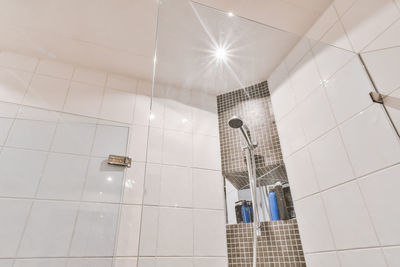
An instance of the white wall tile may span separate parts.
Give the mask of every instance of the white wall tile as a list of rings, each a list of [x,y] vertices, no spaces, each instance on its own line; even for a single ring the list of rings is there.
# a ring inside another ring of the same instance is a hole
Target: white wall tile
[[[321,38],[321,42],[325,43],[326,44],[332,45],[336,47],[341,49],[345,49],[349,51],[353,51],[353,49],[349,40],[340,21],[337,21],[332,28],[328,30],[326,34]]]
[[[135,94],[128,92],[124,92],[124,91],[106,88],[104,93],[104,97],[100,115],[100,117],[104,119],[127,123],[132,123],[133,119],[134,110],[135,104]]]
[[[0,155],[0,195],[4,196],[19,197],[34,197],[46,159],[47,153],[38,151],[26,150],[10,148],[4,148]]]
[[[354,53],[343,49],[338,48],[334,46],[325,44],[320,42],[314,46],[312,50],[320,73],[323,80],[327,80],[335,73],[354,57],[355,57]]]
[[[377,246],[378,242],[366,208],[363,201],[357,182],[350,182],[329,190],[323,193],[323,199],[336,245],[338,249],[344,249]]]
[[[14,257],[17,251],[18,245],[22,236],[31,205],[31,200],[22,200],[0,199],[0,211],[2,215],[2,219],[0,222],[0,236],[2,237],[0,240],[0,257]],[[0,266],[4,265],[7,263],[0,263]]]
[[[139,258],[138,261],[138,267],[156,267],[156,258],[154,257],[150,258]]]
[[[79,214],[77,220],[71,245],[70,256],[112,256],[114,247],[118,213],[118,205],[112,204],[91,204],[87,203],[80,206]]]
[[[12,126],[14,120],[10,118],[0,118],[0,146],[3,146],[8,136],[8,134]]]
[[[139,125],[147,125],[149,124],[150,116],[150,109],[151,99],[149,96],[145,95],[137,94],[136,96],[135,111],[134,109],[133,120],[134,124]],[[150,117],[154,120],[159,120],[153,115],[154,116]]]
[[[400,47],[393,47],[395,48],[390,48],[362,54],[364,60],[368,70],[372,76],[375,83],[380,93],[385,94],[389,94],[400,87],[400,62],[399,64],[400,56]]]
[[[116,258],[114,261],[114,267],[137,267],[137,258]]]
[[[160,201],[161,176],[162,170],[162,166],[157,164],[147,164],[146,167],[145,182],[144,197],[143,202],[144,200],[144,204],[153,205],[159,205]]]
[[[142,204],[143,195],[143,191],[145,171],[145,164],[140,162],[133,162],[131,168],[126,169],[125,179],[124,186],[123,203],[128,204]]]
[[[394,2],[389,0],[365,0],[363,1],[357,1],[346,13],[342,18],[342,21],[351,41],[352,41],[353,46],[357,52],[362,50],[366,46],[392,23],[399,17],[399,12],[395,6]]]
[[[89,161],[87,157],[74,155],[60,154],[52,153],[54,154],[50,154],[46,162],[46,166],[43,173],[37,195],[39,198],[50,199],[79,200],[81,195],[86,175],[87,166]]]
[[[120,221],[119,225],[117,246],[116,253],[117,256],[137,256],[138,251],[140,230],[141,216],[141,206],[131,205],[123,205],[121,209]]]
[[[299,112],[304,132],[308,142],[312,141],[334,127],[335,127],[336,123],[334,117],[332,113],[323,87],[319,87],[310,94],[306,100],[302,102],[299,108],[298,112]]]
[[[36,73],[47,75],[68,80],[71,79],[74,69],[72,65],[63,63],[58,61],[44,60],[40,60],[40,61],[37,68]]]
[[[396,246],[398,247],[391,247],[383,248],[383,252],[385,256],[388,267],[396,267],[400,265],[400,247]]]
[[[225,221],[225,215],[224,211],[198,210],[194,210],[194,218],[193,216],[194,224],[194,256],[226,256],[226,244]]]
[[[355,171],[358,176],[383,168],[400,161],[400,147],[397,135],[394,133],[385,113],[380,105],[374,105],[369,108],[355,117],[343,124],[340,128],[345,145],[349,155],[350,159]],[[371,142],[371,140],[381,140],[378,142]]]
[[[9,118],[15,118],[17,114],[19,109],[19,105],[10,103],[0,102],[0,117]]]
[[[334,24],[338,19],[337,14],[333,5],[330,5],[324,12],[317,20],[308,31],[306,35],[311,39],[318,41]]]
[[[108,258],[69,258],[66,267],[111,267],[112,265],[112,259]]]
[[[282,121],[277,122],[277,127],[280,139],[281,146],[282,152],[284,157],[287,157],[300,148],[306,144],[306,138],[304,134],[299,115],[298,108],[296,108],[281,120]]]
[[[218,132],[218,117],[216,113],[204,110],[197,108],[193,108],[193,133],[207,135],[215,136],[217,137],[219,133]]]
[[[151,109],[149,117],[150,120],[149,121],[150,125],[154,127],[163,127],[164,125],[164,114],[165,108],[164,99],[162,98],[154,97],[153,95],[151,102]]]
[[[341,16],[358,0],[335,0],[333,3],[333,4],[335,7],[339,16]]]
[[[32,74],[28,72],[17,70],[4,68],[0,68],[0,100],[15,103],[21,103],[26,91],[27,91],[30,80],[31,80]]]
[[[295,95],[298,102],[304,99],[315,89],[320,85],[321,79],[311,52],[309,52],[296,66],[290,73],[292,85],[293,86]]]
[[[82,68],[75,68],[74,74],[73,75],[72,80],[89,84],[96,85],[104,86],[106,81],[106,76],[108,75],[104,72],[90,69]]]
[[[360,180],[360,185],[367,207],[381,244],[384,245],[393,245],[400,244],[400,230],[398,226],[400,222],[400,214],[394,211],[398,209],[397,204],[400,200],[400,197],[397,190],[400,186],[399,176],[400,172],[400,167],[398,165],[370,175]],[[387,215],[388,213],[392,215],[388,219]]]
[[[1,52],[0,55],[0,66],[8,67],[22,70],[32,72],[34,71],[37,65],[39,59],[31,57],[13,53],[11,52]]]
[[[319,189],[313,167],[311,159],[307,148],[304,148],[291,156],[285,160],[285,165],[291,187],[291,194],[295,200],[317,192],[319,191]]]
[[[181,258],[176,257],[178,258],[157,258],[156,261],[156,267],[192,267],[193,265],[192,258],[185,258],[179,257]]]
[[[400,20],[399,20],[394,23],[387,29],[377,38],[366,47],[363,51],[364,52],[388,48],[399,46],[400,42]]]
[[[107,164],[107,160],[104,158],[91,158],[89,165],[88,170],[85,186],[82,199],[87,201],[106,202],[117,202],[121,201],[121,198],[124,168],[119,166],[115,166]]]
[[[17,259],[14,264],[13,266],[18,267],[65,267],[67,260],[68,259],[62,258],[60,259]]]
[[[66,114],[61,114],[55,111],[52,111],[38,108],[21,105],[18,111],[17,118],[18,119],[32,120],[36,120],[52,122],[56,122],[64,116]]]
[[[159,222],[158,227],[157,255],[162,256],[193,256],[193,230],[194,224],[192,211],[191,209],[169,208],[160,208]]]
[[[340,267],[340,265],[336,252],[329,252],[325,253],[305,254],[305,256],[306,262],[308,267]]]
[[[350,180],[354,178],[353,171],[345,150],[345,149],[338,130],[335,129],[310,144],[309,149],[320,189],[323,190],[328,188]]]
[[[369,96],[369,92],[374,91],[374,89],[368,77],[366,72],[361,64],[359,59],[355,57],[332,77],[326,84],[326,90],[328,98],[333,110],[336,120],[340,123],[354,115],[369,106],[372,102]]]
[[[67,93],[69,85],[69,81],[64,79],[55,78],[47,76],[41,75],[35,75],[33,78],[28,91],[23,101],[23,104],[44,108],[54,110],[61,110],[63,106]]]
[[[304,37],[297,43],[295,47],[291,50],[287,56],[284,61],[286,66],[289,71],[293,69],[298,63],[307,53],[310,49],[311,48],[309,42],[308,38]]]
[[[95,134],[96,126],[95,124],[65,122],[64,122],[58,124],[52,148],[52,151],[65,153],[69,153],[85,155],[89,155],[91,150],[92,146],[93,139]]]
[[[143,206],[142,221],[141,228],[139,254],[141,256],[155,256],[157,249],[158,228],[159,220],[159,207],[151,206]],[[143,266],[140,262],[138,266]],[[142,264],[146,267],[148,265]]]
[[[227,259],[225,258],[195,258],[193,259],[194,267],[222,267],[227,266]]]
[[[197,167],[202,168],[217,170],[221,170],[220,147],[219,138],[217,137],[202,135],[197,135],[196,133],[193,137],[193,166]]]
[[[126,150],[128,138],[128,128],[124,127],[105,125],[97,125],[97,127],[92,151],[92,155],[102,157],[106,157],[111,154],[118,155],[126,155]]]
[[[78,209],[78,204],[75,203],[44,201],[36,201],[33,206],[20,246],[18,253],[18,257],[60,257],[68,255],[68,250],[74,227],[75,220]]]
[[[277,84],[276,88],[270,86],[271,94],[271,100],[273,105],[273,109],[275,117],[278,121],[291,110],[295,107],[296,103],[292,85],[290,80],[288,76],[287,76],[278,84]]]
[[[131,92],[136,92],[136,89],[138,81],[135,79],[128,77],[115,74],[108,74],[106,85],[106,86],[111,88],[123,90]]]
[[[297,214],[300,233],[304,252],[310,252],[334,250],[335,246],[332,238],[328,220],[325,214],[324,207],[320,195],[316,194],[295,202],[296,214]]]
[[[199,169],[192,169],[193,187],[192,191],[193,193],[193,208],[218,209],[224,209],[225,204],[224,201],[224,189],[222,173],[218,171]]]
[[[103,87],[99,86],[88,85],[83,83],[77,82],[72,82],[70,88],[64,107],[64,111],[68,112],[82,115],[87,116],[97,117],[100,111],[101,104],[103,95]]]
[[[361,250],[351,250],[338,252],[339,257],[342,267],[385,267],[387,266],[381,249],[365,249]]]
[[[0,267],[12,267],[14,260],[12,259],[0,259]]]
[[[184,103],[170,99],[164,99],[164,127],[165,129],[181,131],[190,132],[192,131],[193,121],[192,108]]]
[[[387,96],[385,96],[384,103],[385,101],[385,106],[389,114],[391,119],[395,125],[398,130],[400,126],[400,117],[399,100],[398,100],[400,96],[400,89],[397,89],[389,95]]]
[[[160,186],[160,205],[163,206],[188,207],[192,207],[192,176],[191,169],[186,167],[163,166],[162,168]]]
[[[130,155],[133,161],[139,161],[143,162],[146,160],[147,148],[148,127],[144,126],[135,125],[131,127],[132,135],[131,133],[130,148]],[[149,145],[153,143],[155,139],[151,139],[153,141],[149,142]],[[161,135],[160,137],[161,141],[161,146],[162,144],[162,137]],[[154,132],[150,131],[150,134],[154,134]],[[150,157],[150,152],[149,155]],[[162,135],[162,131],[161,134]]]
[[[178,131],[164,130],[163,140],[163,144],[162,157],[163,163],[167,164],[185,166],[191,166],[192,162],[192,135],[190,134]],[[156,148],[160,150],[160,147]]]
[[[161,163],[163,158],[163,149],[159,149],[163,147],[164,132],[163,129],[150,127],[147,148],[147,158],[148,162],[155,163]],[[141,139],[140,142],[142,142]]]

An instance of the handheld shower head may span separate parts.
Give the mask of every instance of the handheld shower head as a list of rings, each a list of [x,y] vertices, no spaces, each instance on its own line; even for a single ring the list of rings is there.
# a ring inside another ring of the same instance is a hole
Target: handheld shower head
[[[242,119],[238,116],[234,116],[229,119],[228,123],[231,128],[236,128],[234,129],[242,127],[243,125],[244,124]]]

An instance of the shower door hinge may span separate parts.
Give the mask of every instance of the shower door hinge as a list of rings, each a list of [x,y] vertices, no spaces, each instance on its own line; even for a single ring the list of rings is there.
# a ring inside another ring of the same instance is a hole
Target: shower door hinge
[[[124,156],[113,155],[109,155],[107,162],[108,164],[113,165],[123,166],[129,168],[131,167],[131,158]]]
[[[384,104],[383,97],[383,95],[379,93],[375,92],[370,92],[369,94],[373,102],[381,104]]]

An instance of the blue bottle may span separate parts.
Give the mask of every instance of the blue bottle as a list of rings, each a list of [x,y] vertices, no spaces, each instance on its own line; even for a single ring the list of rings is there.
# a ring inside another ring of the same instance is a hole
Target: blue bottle
[[[279,216],[278,207],[277,203],[276,196],[275,192],[270,192],[268,195],[270,208],[271,218],[272,221],[276,221],[279,220]]]

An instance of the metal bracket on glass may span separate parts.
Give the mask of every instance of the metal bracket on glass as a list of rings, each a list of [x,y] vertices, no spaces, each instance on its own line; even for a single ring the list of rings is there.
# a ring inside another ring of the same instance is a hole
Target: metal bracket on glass
[[[377,92],[370,92],[369,94],[373,102],[381,104],[384,104],[383,97],[383,95]]]
[[[129,168],[131,167],[131,158],[124,156],[113,155],[109,155],[107,162],[108,164],[113,165],[121,166]]]

